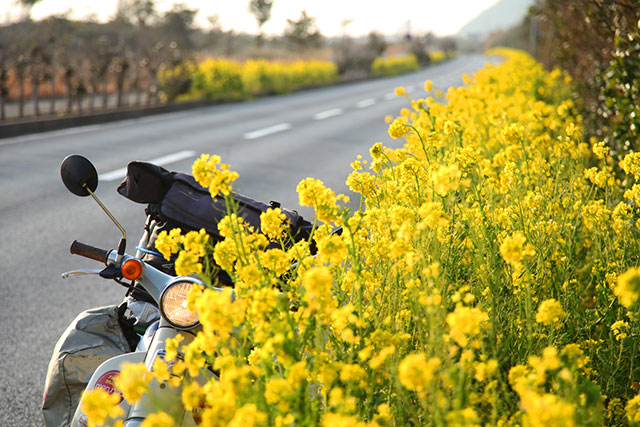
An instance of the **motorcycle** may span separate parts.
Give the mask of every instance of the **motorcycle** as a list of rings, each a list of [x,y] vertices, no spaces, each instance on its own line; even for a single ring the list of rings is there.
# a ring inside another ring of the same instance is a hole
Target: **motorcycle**
[[[127,233],[95,194],[98,183],[98,172],[89,160],[79,155],[70,155],[62,162],[60,170],[63,183],[70,192],[79,197],[92,197],[122,233],[117,249],[104,250],[74,240],[69,252],[103,263],[103,269],[69,271],[63,274],[63,279],[90,274],[113,280],[128,289],[125,299],[120,305],[87,310],[75,319],[56,344],[48,371],[43,402],[43,414],[47,426],[87,426],[87,419],[82,410],[82,392],[102,388],[111,394],[119,393],[124,427],[139,426],[154,408],[148,396],[130,406],[113,384],[113,380],[121,371],[124,363],[143,363],[148,371],[152,371],[157,358],[164,360],[167,340],[182,334],[182,345],[189,345],[200,329],[198,315],[187,307],[187,296],[194,285],[205,285],[199,278],[176,275],[172,261],[167,261],[155,249],[155,240],[160,232],[178,228],[184,231],[205,229],[214,242],[222,240],[217,229],[218,222],[229,213],[224,197],[213,197],[189,175],[168,171],[158,166],[142,162],[129,162],[126,178],[116,190],[122,195],[135,202],[146,204],[147,220],[134,257],[126,253]],[[201,408],[194,408],[189,414],[181,407],[181,389],[153,381],[148,395],[172,407],[172,414],[181,426],[196,426],[200,421]],[[260,231],[260,215],[269,209],[280,208],[279,202],[263,203],[237,193],[232,193],[236,210],[253,229]],[[282,208],[281,212],[286,216],[292,241],[310,238],[314,226],[295,211]],[[219,269],[210,282],[231,288],[234,284],[227,273]],[[213,369],[204,369],[195,380],[201,383],[217,378]],[[208,286],[215,291],[223,288]],[[236,295],[230,292],[231,301]]]
[[[91,196],[121,231],[122,237],[116,249],[106,250],[75,241],[71,244],[70,252],[105,264],[103,269],[70,271],[63,274],[62,278],[91,274],[96,274],[106,279],[112,279],[136,292],[139,298],[131,298],[131,293],[126,301],[130,312],[136,312],[135,323],[144,326],[144,335],[139,328],[134,342],[128,339],[132,351],[122,351],[124,345],[116,346],[115,353],[122,353],[109,358],[95,368],[85,388],[89,390],[99,387],[111,393],[120,393],[113,386],[113,378],[119,374],[124,363],[143,363],[150,372],[157,358],[164,358],[166,340],[181,335],[185,344],[193,340],[199,327],[198,315],[187,308],[186,299],[192,286],[204,284],[194,277],[173,276],[162,271],[142,259],[140,247],[136,257],[126,253],[127,234],[123,228],[95,194],[98,183],[98,177],[95,167],[85,157],[73,155],[66,158],[61,165],[62,180],[69,191],[78,196]],[[46,392],[57,379],[53,378],[58,372],[48,376],[43,408],[47,425],[67,425],[69,414],[59,414],[76,407],[70,426],[87,426],[87,419],[82,410],[82,402],[65,402],[64,411],[51,411],[51,405],[45,409],[47,399]],[[151,406],[144,398],[131,406],[121,397],[120,405],[124,414],[121,419],[126,427],[133,427],[141,424],[148,414]],[[151,382],[151,394],[165,402],[174,402],[180,407],[180,388],[168,387],[162,383]],[[77,366],[66,366],[67,371],[86,369],[86,364],[104,356],[104,352],[96,357],[95,346],[89,343],[81,343],[84,351],[91,347],[91,357],[79,361]],[[182,413],[180,426],[197,426],[198,414],[195,410],[192,414]],[[101,338],[111,334],[122,335],[121,331],[109,331],[123,325],[106,322],[98,328],[103,328]],[[77,334],[78,322],[74,322],[67,332],[63,341],[68,343],[70,334]],[[92,319],[104,313],[99,310],[89,313]],[[88,336],[85,332],[80,339],[75,335],[76,345]],[[74,352],[65,350],[63,359]],[[55,350],[52,364],[63,363],[56,360]],[[202,381],[209,380],[204,372]],[[92,333],[90,341],[99,334]],[[104,341],[118,341],[110,337]]]

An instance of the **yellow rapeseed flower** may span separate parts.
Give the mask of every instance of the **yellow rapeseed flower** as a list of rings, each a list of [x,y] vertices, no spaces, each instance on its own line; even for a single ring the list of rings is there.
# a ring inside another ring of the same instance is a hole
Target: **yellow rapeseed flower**
[[[618,298],[621,304],[628,309],[633,308],[638,301],[638,298],[640,294],[640,268],[632,267],[618,277],[617,284],[614,289],[614,293]]]
[[[525,419],[528,425],[532,427],[572,427],[576,425],[574,417],[575,413],[575,406],[550,393],[540,394],[533,391],[525,391],[521,396],[521,404],[525,414]]]
[[[323,314],[328,317],[334,309],[334,302],[332,298],[333,277],[330,271],[327,267],[315,267],[305,272],[303,278],[302,283],[305,290],[304,299],[307,303],[310,311],[315,314]]]
[[[203,257],[206,253],[206,246],[209,240],[209,236],[203,228],[198,231],[190,231],[182,237],[182,242],[184,250],[196,257]]]
[[[624,321],[620,320],[613,323],[610,328],[614,335],[616,340],[620,341],[621,340],[627,337],[627,332],[629,329],[629,324]]]
[[[446,321],[449,326],[451,338],[461,347],[466,347],[469,341],[469,338],[474,337],[481,333],[481,326],[489,319],[487,314],[477,307],[468,307],[458,304],[453,312],[448,314],[446,318]]]
[[[348,251],[343,239],[340,235],[334,233],[333,235],[325,236],[318,240],[317,244],[318,246],[318,253],[325,262],[332,265],[338,265],[346,259],[348,255]]]
[[[151,381],[152,377],[143,363],[123,363],[120,374],[114,378],[114,385],[122,394],[129,403],[136,403],[148,389],[149,383]]]
[[[340,380],[345,383],[351,381],[355,382],[359,382],[367,378],[367,372],[364,368],[357,364],[345,364],[342,368],[340,372]]]
[[[219,156],[211,156],[204,154],[195,161],[192,167],[192,172],[197,182],[204,187],[208,189],[212,197],[216,197],[219,192],[226,196],[230,195],[231,183],[236,180],[239,176],[237,172],[229,170],[229,165],[222,163]]]
[[[538,310],[536,316],[536,321],[545,325],[545,326],[556,325],[564,318],[567,316],[560,303],[556,299],[551,298],[544,301],[539,305]]]
[[[423,391],[435,379],[435,371],[441,364],[441,358],[435,357],[428,360],[422,352],[417,354],[411,354],[405,357],[400,363],[398,367],[400,383],[409,390],[418,391]]]
[[[157,250],[163,255],[166,260],[170,260],[172,254],[179,252],[179,246],[182,242],[181,229],[179,228],[175,228],[168,232],[164,230],[159,233],[155,245]]]
[[[636,423],[640,423],[640,394],[627,401],[625,410],[628,420]]]
[[[520,265],[525,255],[531,254],[533,250],[529,245],[525,245],[526,241],[524,234],[520,231],[517,231],[511,235],[506,237],[501,244],[499,249],[502,256],[505,261],[515,267]]]
[[[185,251],[181,251],[178,256],[175,262],[175,269],[177,274],[183,276],[187,276],[193,274],[201,274],[203,271],[203,265],[199,262],[200,258],[192,253]]]
[[[186,410],[190,411],[194,408],[199,407],[204,400],[201,386],[196,382],[194,381],[182,387],[181,398],[184,406]]]
[[[250,403],[243,406],[237,410],[234,416],[227,426],[230,427],[253,427],[257,425],[264,425],[268,419],[266,414],[258,410],[257,406],[253,403]]]
[[[287,220],[286,216],[279,207],[274,209],[270,208],[260,214],[261,227],[261,231],[273,240],[280,238],[287,227]]]
[[[382,349],[379,353],[371,358],[369,362],[369,367],[374,370],[380,369],[390,356],[392,356],[396,351],[396,347],[392,345],[391,346],[387,346]]]
[[[142,423],[140,427],[172,427],[176,425],[176,421],[170,415],[165,412],[160,412],[154,413],[148,415]]]
[[[451,164],[453,165],[440,166],[432,173],[431,177],[434,190],[438,195],[443,196],[447,195],[450,191],[454,191],[459,188],[460,182],[461,172],[456,164]]]
[[[124,414],[123,410],[118,406],[122,398],[118,393],[110,393],[101,388],[95,388],[92,390],[87,391],[83,394],[82,403],[82,411],[87,416],[88,422],[90,427],[103,425],[109,420]]]
[[[620,163],[620,167],[628,174],[632,174],[636,178],[640,177],[640,152],[633,152],[626,155]]]
[[[604,159],[609,152],[609,150],[604,141],[600,141],[593,144],[592,149],[592,151],[596,157],[596,158],[600,159]]]
[[[389,135],[394,139],[400,138],[404,136],[409,132],[409,128],[407,120],[403,117],[399,117],[394,120],[389,127],[388,130]]]
[[[299,196],[299,201],[300,205],[314,207],[317,219],[328,224],[338,219],[338,214],[339,208],[336,202],[336,197],[334,192],[330,189],[325,187],[323,181],[312,178],[306,178],[298,183],[296,190]]]

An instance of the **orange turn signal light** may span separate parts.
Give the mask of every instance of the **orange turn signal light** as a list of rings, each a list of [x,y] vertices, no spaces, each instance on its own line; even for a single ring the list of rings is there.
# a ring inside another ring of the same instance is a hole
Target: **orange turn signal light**
[[[142,263],[136,259],[129,259],[122,265],[121,270],[123,277],[129,280],[136,280],[142,275],[143,269]]]

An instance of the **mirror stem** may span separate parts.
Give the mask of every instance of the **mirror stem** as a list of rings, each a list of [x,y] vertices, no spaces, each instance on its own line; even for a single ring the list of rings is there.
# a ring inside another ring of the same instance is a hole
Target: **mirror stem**
[[[91,191],[85,183],[83,186],[86,190],[98,204],[121,232],[123,236],[120,242],[118,249],[118,261],[123,256],[125,252],[126,238],[126,231],[110,212],[103,204],[97,196]]]

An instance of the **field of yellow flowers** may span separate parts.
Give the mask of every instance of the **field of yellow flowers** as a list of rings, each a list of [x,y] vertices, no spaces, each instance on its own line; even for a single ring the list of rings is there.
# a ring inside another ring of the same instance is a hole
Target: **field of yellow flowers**
[[[420,69],[416,56],[410,53],[409,55],[396,57],[379,57],[374,60],[371,66],[371,71],[374,76],[391,76]]]
[[[258,59],[241,62],[223,58],[211,58],[198,63],[190,63],[176,66],[172,69],[163,71],[160,75],[161,85],[166,85],[173,78],[177,76],[188,76],[189,86],[187,92],[179,96],[179,100],[198,99],[208,99],[228,101],[242,100],[255,95],[272,94],[283,94],[311,86],[327,85],[335,82],[339,76],[336,65],[329,61],[314,60],[287,62],[276,62]]]
[[[371,160],[356,159],[347,183],[360,199],[359,211],[344,209],[346,199],[309,177],[297,186],[301,205],[315,207],[317,222],[313,240],[318,254],[312,257],[310,241],[290,242],[278,208],[263,215],[260,233],[247,227],[234,211],[229,197],[230,215],[218,225],[224,240],[213,247],[205,233],[169,233],[157,243],[163,254],[178,253],[177,272],[209,275],[215,263],[234,277],[236,298],[203,287],[190,295],[190,305],[198,310],[203,328],[192,343],[170,342],[165,359],[174,360],[172,377],[166,364],[159,363],[151,376],[136,364],[127,367],[116,383],[128,401],[136,401],[153,380],[182,388],[182,403],[187,410],[202,406],[202,426],[298,426],[517,425],[532,426],[623,425],[640,421],[640,369],[638,355],[640,272],[637,268],[639,254],[640,152],[614,159],[602,142],[584,140],[568,77],[559,71],[547,72],[524,52],[501,50],[505,63],[488,66],[446,93],[446,102],[437,102],[431,81],[425,82],[425,98],[411,100],[388,128],[397,144],[388,148],[377,142],[370,150]],[[202,156],[193,166],[194,175],[212,194],[228,194],[237,175],[216,156]],[[86,402],[93,423],[100,424],[118,412],[98,390]],[[160,407],[157,414],[145,420],[144,426],[173,425],[172,412]],[[208,364],[221,373],[219,379],[200,384],[191,379]],[[332,233],[333,226],[342,226],[342,233]]]

